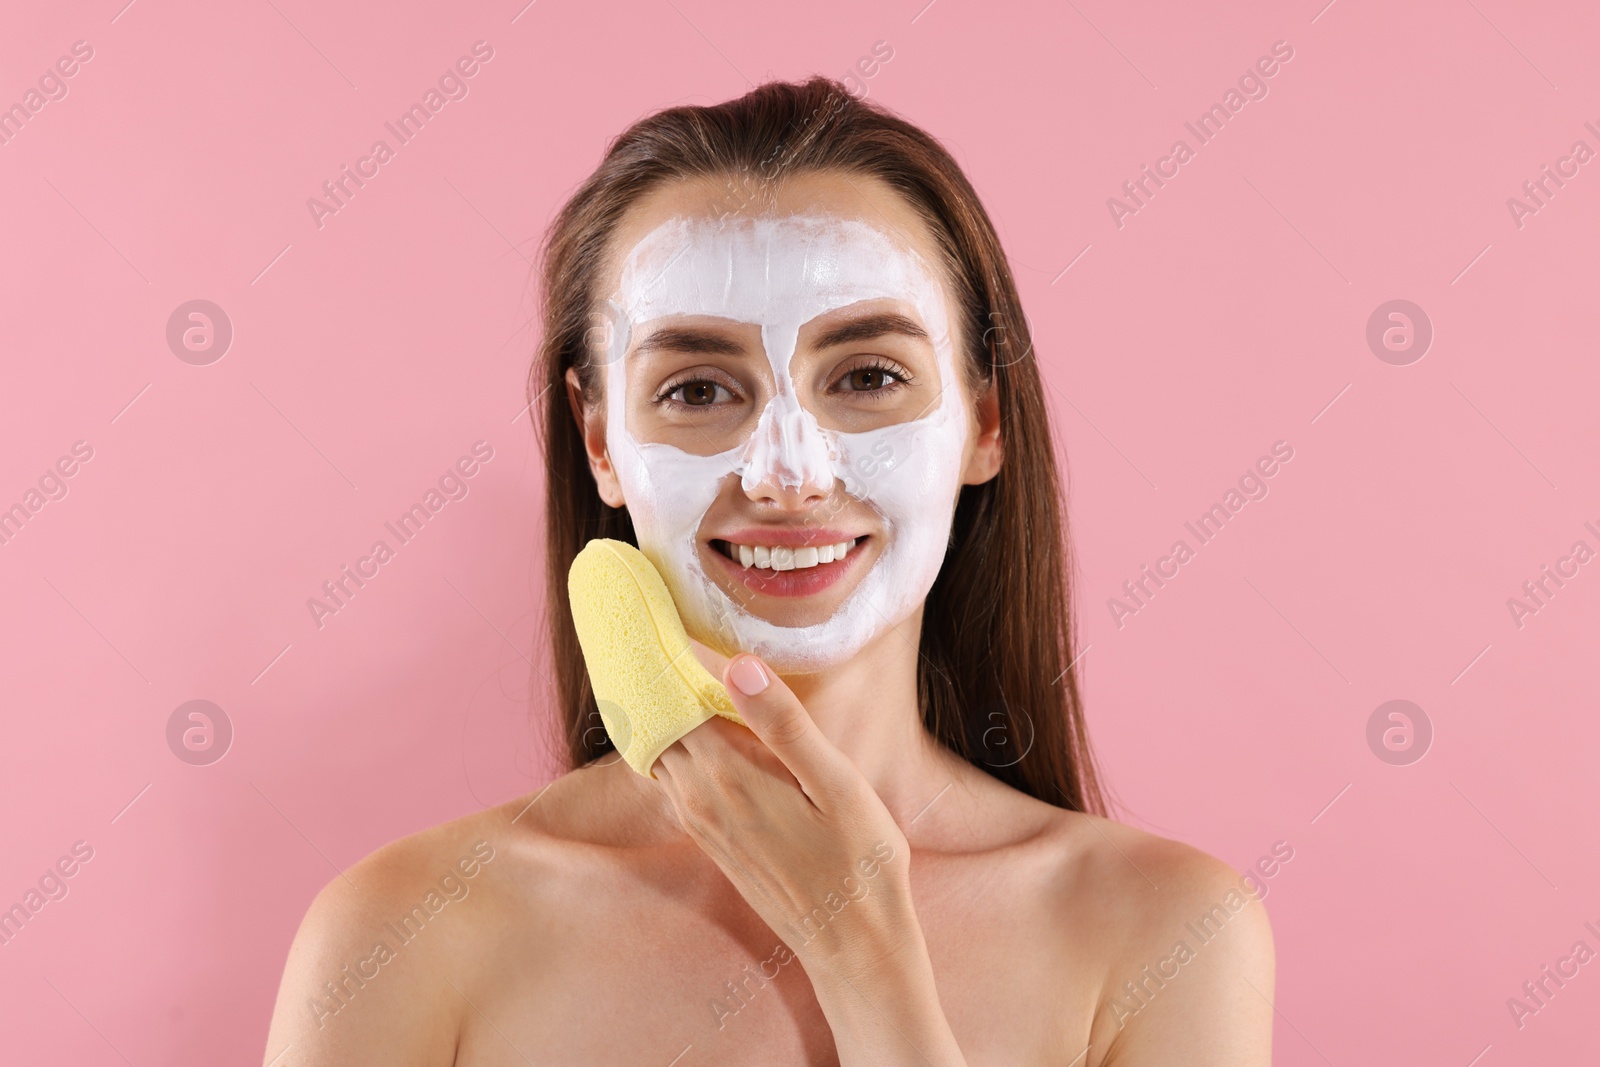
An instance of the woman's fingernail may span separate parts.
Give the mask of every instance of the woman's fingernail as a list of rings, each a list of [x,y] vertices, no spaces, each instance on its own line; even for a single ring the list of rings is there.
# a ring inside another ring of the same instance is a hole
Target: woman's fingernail
[[[745,695],[754,696],[764,691],[769,686],[769,678],[759,661],[749,656],[737,659],[730,668],[730,677],[735,686]]]

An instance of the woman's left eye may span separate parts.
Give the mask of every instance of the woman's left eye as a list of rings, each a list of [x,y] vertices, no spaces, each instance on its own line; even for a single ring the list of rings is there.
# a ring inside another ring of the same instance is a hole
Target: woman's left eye
[[[889,366],[875,364],[855,368],[847,372],[840,380],[840,386],[844,391],[857,392],[880,392],[909,380],[909,375]]]

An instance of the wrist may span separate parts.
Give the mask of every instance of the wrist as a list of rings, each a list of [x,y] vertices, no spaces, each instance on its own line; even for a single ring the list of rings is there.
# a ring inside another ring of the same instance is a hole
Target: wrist
[[[784,938],[814,981],[831,981],[843,986],[848,979],[885,977],[927,966],[926,946],[908,887],[892,883],[879,886],[859,898],[832,896],[821,906],[790,924]]]

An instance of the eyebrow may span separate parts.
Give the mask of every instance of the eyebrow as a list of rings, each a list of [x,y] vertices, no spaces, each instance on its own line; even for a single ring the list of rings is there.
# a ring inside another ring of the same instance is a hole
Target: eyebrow
[[[739,355],[745,352],[745,346],[740,342],[721,333],[690,327],[666,327],[652,333],[640,343],[636,351],[641,355],[660,352],[697,353],[725,355]]]
[[[815,342],[816,347],[825,348],[867,340],[888,334],[897,334],[921,340],[928,340],[928,334],[923,328],[909,318],[895,313],[881,313],[864,316],[830,329],[819,336]]]

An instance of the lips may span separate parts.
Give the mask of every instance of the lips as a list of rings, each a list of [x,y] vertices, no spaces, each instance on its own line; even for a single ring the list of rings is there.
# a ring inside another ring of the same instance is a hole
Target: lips
[[[847,537],[838,531],[765,529],[741,531],[725,539],[710,540],[712,552],[729,577],[753,592],[776,597],[804,597],[823,591],[841,579],[854,565],[869,536]]]

